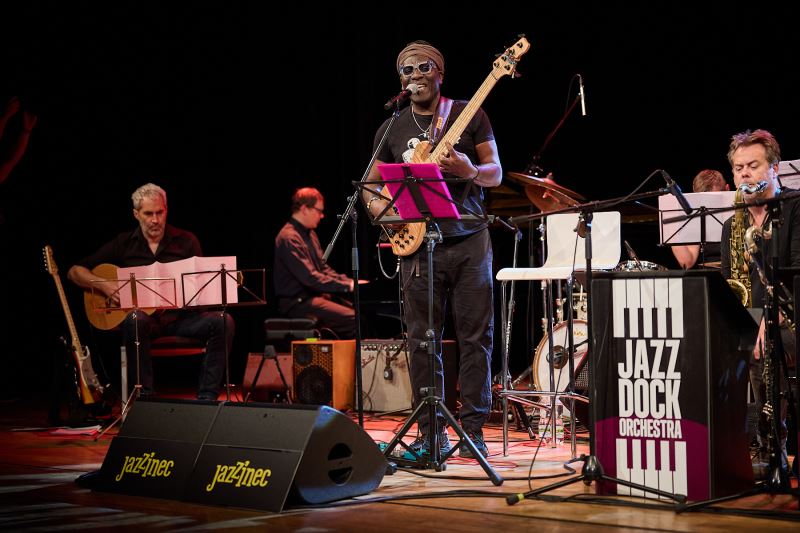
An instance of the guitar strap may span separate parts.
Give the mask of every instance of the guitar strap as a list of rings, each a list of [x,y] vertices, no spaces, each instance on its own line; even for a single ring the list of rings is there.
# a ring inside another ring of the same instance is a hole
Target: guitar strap
[[[448,120],[453,104],[453,100],[442,96],[439,101],[438,105],[431,124],[431,129],[430,140],[431,144],[436,145],[447,124]]]

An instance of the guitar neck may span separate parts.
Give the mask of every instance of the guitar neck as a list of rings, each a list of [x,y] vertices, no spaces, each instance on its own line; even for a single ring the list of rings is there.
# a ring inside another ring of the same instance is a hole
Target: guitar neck
[[[77,331],[67,300],[60,277],[57,273],[53,273],[53,277],[64,313],[67,323],[73,348],[80,357],[83,353],[83,346],[79,338]]]
[[[437,144],[429,157],[429,161],[436,161],[446,149],[446,141],[452,145],[456,144],[469,123],[495,85],[497,81],[492,71],[486,78],[458,117]]]

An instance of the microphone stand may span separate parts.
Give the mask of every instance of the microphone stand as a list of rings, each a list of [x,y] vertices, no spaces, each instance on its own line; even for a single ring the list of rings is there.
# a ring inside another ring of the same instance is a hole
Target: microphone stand
[[[355,205],[361,193],[361,188],[357,186],[352,195],[348,198],[349,202],[343,214],[339,216],[339,223],[330,242],[327,246],[322,258],[322,262],[327,262],[346,221],[350,220],[352,224],[352,241],[351,264],[353,275],[353,293],[356,333],[355,355],[356,405],[359,427],[364,428],[363,400],[362,396],[361,333],[361,323],[359,279],[359,259],[357,235],[357,213]],[[371,157],[360,180],[361,184],[366,182],[370,172],[377,158],[378,153],[382,150],[400,112],[399,100],[395,106],[392,116],[387,127]]]
[[[552,130],[548,134],[542,145],[534,154],[524,173],[536,177],[543,177],[544,170],[539,164],[543,154],[557,133],[563,126],[566,120],[581,100],[581,93],[579,92]],[[548,299],[553,298],[550,294],[552,287],[552,281],[543,281],[541,284],[543,312],[542,327],[546,335],[548,331],[548,322],[552,319],[548,314],[552,312]],[[541,248],[541,261],[543,261],[546,253],[546,224],[544,218],[539,218],[539,225]],[[530,303],[533,298],[534,284],[528,284],[528,312],[531,316]],[[528,242],[529,250],[529,266],[534,267],[532,243],[530,238]],[[528,235],[533,235],[535,216],[529,220]],[[536,328],[533,322],[528,332],[528,344],[531,344],[530,332]],[[561,286],[559,283],[558,290],[560,300],[560,292]]]

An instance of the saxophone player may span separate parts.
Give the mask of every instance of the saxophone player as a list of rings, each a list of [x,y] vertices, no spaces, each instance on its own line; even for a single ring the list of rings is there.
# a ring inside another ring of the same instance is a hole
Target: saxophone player
[[[742,197],[746,208],[738,223],[735,216],[729,218],[723,226],[721,248],[721,272],[726,279],[737,278],[749,283],[750,306],[761,307],[764,302],[765,288],[752,257],[744,253],[744,236],[755,232],[764,236],[760,241],[758,253],[765,268],[770,268],[773,246],[777,246],[779,267],[800,267],[800,202],[791,199],[782,204],[782,221],[777,242],[770,238],[772,223],[770,209],[765,205],[753,205],[756,201],[783,196],[778,177],[778,166],[780,159],[780,148],[774,136],[768,131],[760,130],[748,131],[732,136],[727,158],[732,167],[735,186],[743,192]],[[762,379],[765,322],[762,317],[756,344],[750,360],[750,378],[759,413],[769,399],[764,392],[764,383]],[[790,368],[795,365],[795,337],[786,319],[795,318],[781,314],[781,338],[785,355]],[[785,454],[786,430],[786,399],[781,401],[780,416],[782,430],[780,438]],[[781,390],[786,389],[781,378]],[[762,443],[767,435],[762,434]]]

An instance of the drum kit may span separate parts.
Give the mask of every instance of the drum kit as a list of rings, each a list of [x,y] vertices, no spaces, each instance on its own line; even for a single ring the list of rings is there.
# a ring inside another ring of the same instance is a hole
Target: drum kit
[[[561,297],[561,282],[553,281],[558,285],[553,292],[555,304],[552,331],[547,330],[547,316],[542,321],[544,333],[533,353],[531,366],[511,383],[511,388],[516,389],[526,386],[530,390],[548,392],[548,397],[568,390],[569,382],[568,364],[569,360],[569,325],[571,321],[574,349],[573,361],[575,378],[574,417],[579,428],[588,423],[588,335],[587,330],[588,310],[586,289],[576,282],[570,303]],[[516,210],[516,214],[531,204],[544,214],[585,203],[587,199],[576,192],[555,183],[550,177],[544,178],[509,171],[506,175],[512,184],[499,193],[503,198],[489,198],[489,209],[500,207],[504,211]],[[523,404],[532,410],[525,421],[519,419],[524,410],[518,407],[512,410],[517,418],[517,428],[527,427],[532,437],[531,421],[538,417],[540,410],[549,411],[552,405],[551,400],[543,396],[530,399],[511,397],[513,401]],[[622,222],[630,223],[655,221],[657,212],[646,206],[634,202],[630,207],[621,206]],[[614,270],[627,272],[644,271],[663,271],[668,269],[654,262],[632,259],[620,262]],[[566,398],[559,398],[565,416],[572,416],[568,404],[573,403]],[[524,194],[524,200],[510,196],[521,187]],[[553,355],[550,351],[550,336],[553,341]],[[542,225],[540,229],[543,242],[545,233]],[[567,313],[572,313],[572,321],[565,318]],[[545,302],[545,315],[550,306]],[[555,390],[551,390],[551,383],[555,385]],[[553,377],[551,381],[551,358]]]

